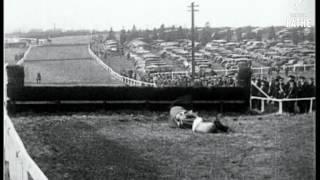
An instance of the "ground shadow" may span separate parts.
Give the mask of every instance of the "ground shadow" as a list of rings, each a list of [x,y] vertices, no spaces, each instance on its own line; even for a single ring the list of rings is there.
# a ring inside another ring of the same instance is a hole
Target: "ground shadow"
[[[39,137],[43,137],[42,141],[50,147],[51,155],[43,155],[35,160],[41,165],[43,163],[50,166],[45,168],[44,172],[50,180],[59,179],[75,179],[79,180],[108,179],[157,179],[158,173],[154,165],[155,161],[149,159],[147,160],[140,157],[139,153],[115,142],[107,139],[97,133],[95,128],[83,122],[76,122],[72,121],[66,122],[50,121],[41,125],[39,133]]]

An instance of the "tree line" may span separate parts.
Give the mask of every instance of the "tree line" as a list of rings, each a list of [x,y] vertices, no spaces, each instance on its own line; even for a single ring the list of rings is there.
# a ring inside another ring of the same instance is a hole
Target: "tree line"
[[[259,41],[264,40],[283,40],[287,39],[291,40],[295,43],[297,43],[305,40],[314,41],[315,35],[314,31],[314,27],[309,28],[307,33],[305,32],[305,28],[287,28],[285,35],[278,34],[276,33],[283,29],[286,27],[276,27],[272,26],[260,29],[256,27],[249,26],[236,28],[227,27],[223,27],[215,28],[211,27],[209,23],[206,23],[204,27],[200,28],[195,28],[195,33],[194,35],[195,41],[199,42],[203,45],[213,40],[218,39],[222,39],[228,41],[233,41],[237,42],[247,39],[255,40]],[[165,26],[163,23],[159,28],[155,28],[151,30],[147,29],[143,30],[138,30],[134,24],[131,30],[124,30],[124,29],[120,31],[120,41],[123,45],[124,42],[132,40],[136,38],[143,38],[144,41],[148,42],[159,39],[166,41],[175,41],[181,39],[191,39],[191,32],[190,28],[183,28],[180,26]]]
[[[111,28],[108,30],[101,31],[93,30],[70,30],[64,31],[60,29],[53,29],[44,31],[36,29],[31,30],[25,33],[21,33],[17,32],[12,34],[20,37],[39,38],[43,38],[67,36],[86,35],[94,34],[95,35],[106,35],[106,39],[118,39],[122,45],[125,41],[130,41],[136,38],[143,38],[144,41],[149,42],[159,39],[166,41],[175,41],[181,39],[191,39],[191,32],[190,28],[184,28],[181,26],[167,26],[163,24],[160,27],[151,29],[138,29],[134,24],[131,29],[127,30],[123,29],[119,32],[115,31]],[[277,33],[286,27],[281,27],[271,26],[255,31],[259,27],[248,26],[236,28],[226,27],[211,27],[207,21],[204,26],[195,28],[195,33],[194,35],[195,41],[199,42],[203,45],[214,39],[222,39],[228,41],[233,41],[238,42],[244,39],[249,39],[261,41],[261,40],[282,39],[289,39],[296,43],[306,40],[313,41],[315,40],[315,31],[314,27],[309,28],[307,33],[305,32],[305,28],[287,28],[288,32],[285,36],[278,35]]]

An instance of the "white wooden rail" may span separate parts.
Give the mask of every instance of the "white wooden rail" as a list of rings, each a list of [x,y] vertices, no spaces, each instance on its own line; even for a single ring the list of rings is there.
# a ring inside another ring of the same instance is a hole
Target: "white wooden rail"
[[[29,155],[24,146],[9,117],[6,112],[6,108],[4,108],[4,160],[9,163],[7,165],[9,170],[7,176],[9,176],[11,180],[29,180],[30,175],[32,179],[37,180],[48,180],[48,179],[37,165],[32,159]]]
[[[154,83],[152,83],[140,81],[130,78],[123,76],[116,72],[110,67],[107,65],[91,50],[90,45],[88,47],[89,54],[107,71],[116,79],[130,86],[147,86],[156,87],[156,84]]]
[[[251,85],[253,86],[261,92],[265,97],[251,96],[250,97],[250,109],[252,109],[252,100],[260,100],[261,102],[261,112],[264,112],[265,110],[265,101],[272,101],[277,102],[279,103],[278,114],[282,114],[283,112],[283,102],[293,101],[297,101],[308,100],[310,101],[310,105],[309,112],[312,112],[313,100],[317,99],[315,97],[299,98],[287,98],[281,99],[273,98],[271,97],[260,88],[253,82],[251,80]]]
[[[33,47],[35,46],[33,45],[29,45],[28,49],[27,50],[24,54],[24,55],[17,63],[17,65],[21,65],[24,61],[27,56],[32,48]]]
[[[270,96],[259,87],[253,82],[251,80],[251,85],[258,89],[265,97],[270,98],[272,98]]]
[[[307,67],[311,67],[315,68],[315,64],[305,64],[301,65],[291,65],[285,66],[287,65],[283,66],[284,71],[286,68],[292,68],[292,71],[295,72],[296,72],[296,69],[299,68],[303,67],[303,71],[304,73],[307,69]]]
[[[303,71],[306,71],[307,69],[307,67],[315,67],[315,65],[313,64],[305,64],[301,65],[292,65],[284,66],[283,69],[284,71],[284,68],[292,68],[293,70],[293,72],[295,72],[297,68],[302,68],[303,66]],[[151,74],[162,75],[167,75],[169,74],[174,75],[178,74],[181,75],[185,75],[190,73],[187,71],[173,71],[171,72],[161,72],[153,73]],[[250,69],[252,69],[254,74],[265,74],[265,71],[273,67],[253,67]],[[214,72],[222,72],[226,74],[228,74],[228,72],[234,72],[240,70],[237,68],[235,69],[213,69]]]
[[[282,114],[283,112],[283,102],[296,101],[300,101],[305,100],[303,101],[309,100],[310,102],[309,113],[311,113],[312,112],[313,102],[316,98],[315,97],[301,98],[295,98],[283,99],[269,98],[263,97],[251,96],[250,99],[250,109],[252,109],[251,101],[255,99],[261,101],[261,112],[264,112],[265,110],[265,101],[272,101],[277,102],[279,103],[278,114]]]
[[[4,128],[4,160],[5,164],[4,171],[4,179],[17,180],[30,180],[31,177],[34,180],[48,180],[48,179],[37,165],[29,155],[25,148],[25,147],[18,134],[15,129],[13,124],[7,113],[6,106],[8,98],[7,97],[7,82],[6,63],[4,66],[4,104],[3,108],[4,116],[3,122]]]

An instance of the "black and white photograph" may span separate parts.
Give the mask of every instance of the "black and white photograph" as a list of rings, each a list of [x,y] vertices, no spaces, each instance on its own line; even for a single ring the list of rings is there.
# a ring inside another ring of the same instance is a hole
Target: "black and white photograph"
[[[3,137],[4,143],[3,176],[5,180],[316,180],[316,61],[315,0],[114,0],[3,0],[3,37]]]

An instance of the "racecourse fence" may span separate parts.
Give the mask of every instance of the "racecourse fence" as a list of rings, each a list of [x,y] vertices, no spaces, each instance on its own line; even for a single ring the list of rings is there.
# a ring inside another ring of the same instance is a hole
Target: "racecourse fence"
[[[25,51],[23,58],[22,56],[22,60],[21,58],[17,63],[17,65],[21,65],[24,61],[27,56],[32,48],[33,47],[36,45],[29,45],[29,46],[26,52]]]
[[[48,180],[48,179],[37,165],[32,159],[29,155],[24,146],[18,134],[15,129],[13,124],[9,116],[8,117],[6,106],[9,99],[7,96],[7,82],[8,78],[7,77],[6,69],[7,63],[4,66],[4,112],[4,123],[3,121],[4,129],[4,179],[7,180]]]
[[[48,179],[37,165],[32,159],[29,155],[24,146],[18,134],[15,129],[13,124],[6,112],[6,110],[4,107],[4,149],[5,171],[5,180],[48,180]]]
[[[54,43],[50,43],[48,44],[44,44],[40,46],[43,47],[47,47],[48,46],[52,47],[56,47],[71,46],[86,46],[89,44],[87,43],[70,43],[60,44],[56,43],[58,44]]]
[[[313,69],[314,71],[315,67],[315,64],[301,64],[297,65],[286,65],[282,66],[280,70],[286,71],[287,70],[293,72],[305,72]],[[253,67],[252,70],[253,74],[259,74],[261,75],[268,74],[270,69],[275,68],[273,67]]]
[[[57,59],[28,59],[24,61],[27,62],[41,62],[56,61],[67,61],[78,60],[76,61],[81,60],[93,60],[93,59],[89,57],[84,57],[86,58],[73,58],[61,59],[63,58]]]
[[[286,102],[291,102],[304,101],[308,101],[310,102],[309,107],[309,113],[311,113],[313,109],[313,101],[317,100],[316,99],[316,97],[297,98],[285,98],[281,99],[273,98],[268,95],[260,88],[255,84],[252,81],[251,84],[261,92],[265,97],[251,96],[250,97],[250,108],[252,111],[252,100],[258,100],[261,102],[260,105],[260,110],[261,112],[265,112],[265,106],[266,102],[276,102],[279,104],[277,114],[283,114],[283,103]]]
[[[285,71],[287,68],[289,71],[296,72],[300,71],[304,72],[308,71],[312,69],[315,69],[315,64],[304,64],[300,65],[291,65],[283,66],[281,69]],[[274,67],[252,67],[251,69],[253,74],[267,75],[270,69]],[[171,72],[161,72],[153,73],[151,74],[160,75],[169,75],[169,74],[173,76],[176,75],[187,75],[191,73],[188,71],[173,71]],[[224,74],[226,75],[232,72],[238,72],[239,68],[235,68],[237,69],[214,69],[212,70],[218,74]]]
[[[201,87],[197,88],[191,87],[161,87],[157,88],[149,87],[141,87],[119,86],[113,87],[95,86],[97,87],[89,86],[75,86],[71,87],[63,86],[26,86],[19,88],[8,86],[8,96],[11,101],[55,101],[72,100],[77,101],[84,100],[93,101],[97,100],[106,101],[134,101],[138,100],[145,101],[173,101],[177,98],[183,96],[188,95],[192,96],[194,100],[210,101],[217,100],[238,100],[249,101],[250,94],[249,89],[241,87],[211,87],[213,88]]]
[[[251,96],[250,98],[250,102],[253,100],[260,100],[261,102],[261,112],[265,112],[265,103],[268,101],[278,102],[279,104],[277,113],[280,114],[284,113],[283,112],[283,104],[284,102],[288,102],[293,101],[293,102],[300,101],[306,101],[306,100],[310,101],[309,112],[310,113],[312,112],[313,108],[313,101],[317,99],[315,97],[303,98],[297,98],[283,99],[269,98],[263,97]],[[251,103],[250,104],[250,109],[252,109]]]
[[[156,87],[156,84],[154,83],[145,82],[137,80],[123,76],[116,72],[110,67],[103,62],[98,56],[94,54],[90,48],[90,44],[88,47],[89,54],[101,65],[102,65],[105,70],[109,73],[116,79],[129,86],[143,86]]]
[[[9,99],[8,108],[9,112],[12,113],[28,110],[36,111],[55,112],[60,112],[64,111],[69,112],[79,111],[92,112],[99,110],[132,109],[142,110],[140,109],[167,110],[173,103],[191,107],[194,109],[208,109],[223,112],[244,112],[248,110],[249,106],[250,92],[248,88],[238,87],[218,87],[209,88],[203,87],[199,88],[187,87],[161,87],[157,88],[151,87],[133,87],[129,86],[107,87],[98,87],[80,86],[68,87],[58,86],[54,87],[38,86],[26,86],[22,88],[9,87],[8,94]],[[177,99],[183,99],[183,97],[190,97],[190,100],[182,101],[175,103]]]

